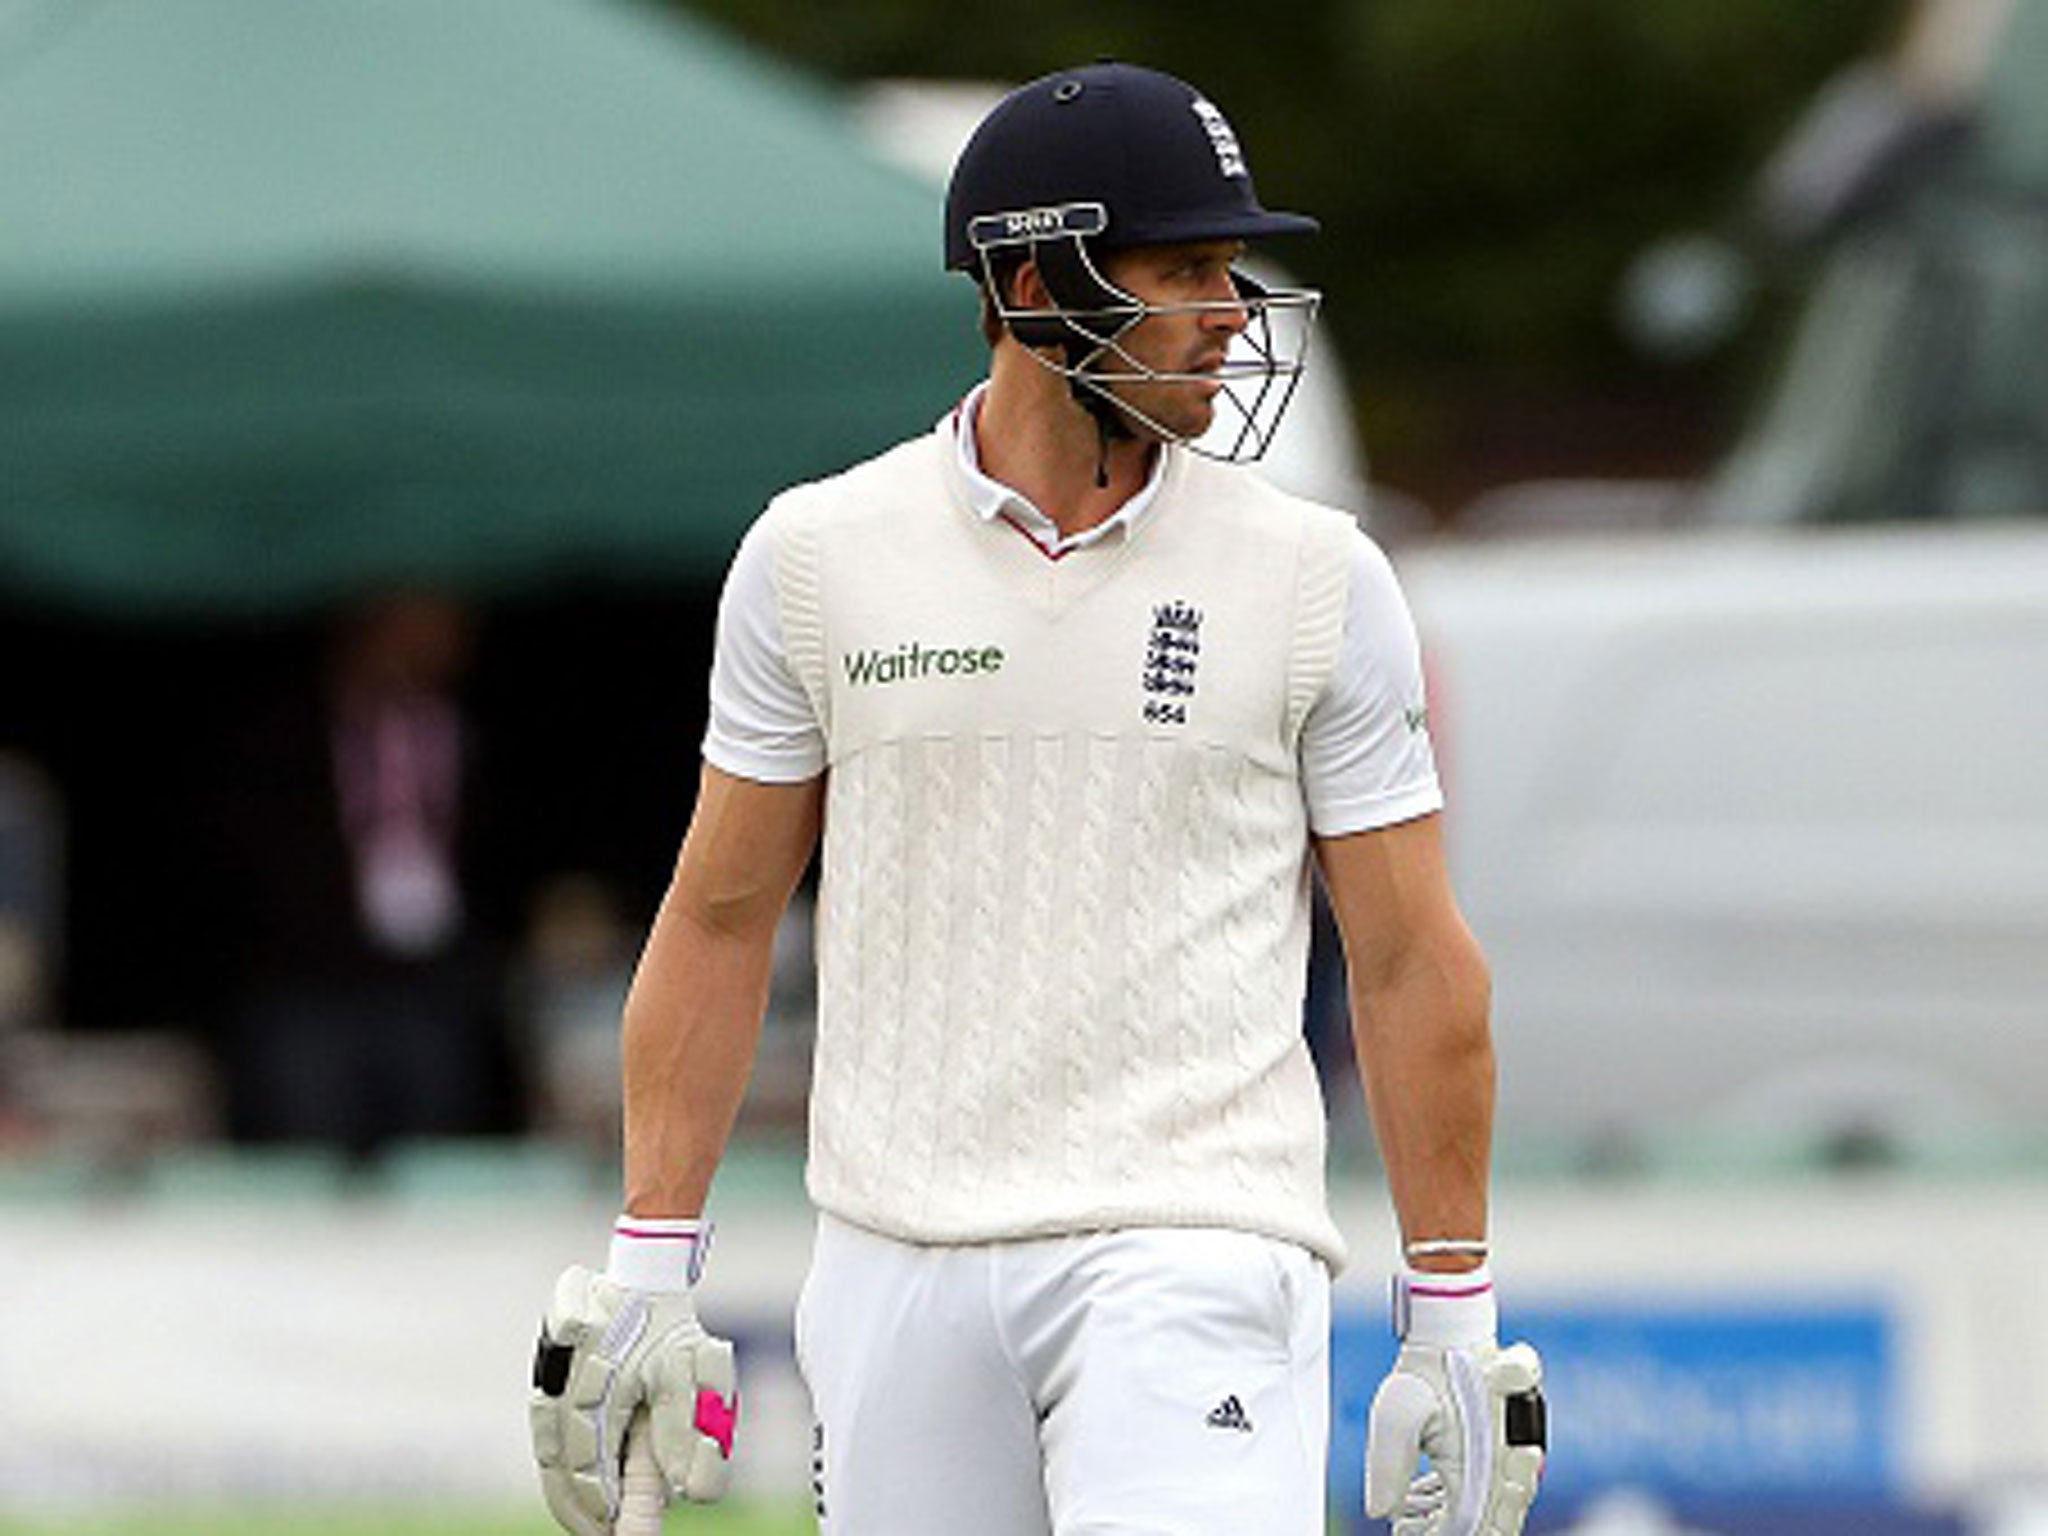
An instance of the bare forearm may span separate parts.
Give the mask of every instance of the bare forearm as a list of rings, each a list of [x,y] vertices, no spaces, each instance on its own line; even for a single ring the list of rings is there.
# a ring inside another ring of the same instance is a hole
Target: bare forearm
[[[750,1076],[768,993],[770,946],[702,927],[672,899],[664,904],[628,997],[623,1029],[625,1208],[641,1216],[692,1216],[700,1214]]]
[[[627,997],[623,1035],[625,1209],[638,1217],[699,1216],[739,1109],[753,1063],[767,998],[775,928],[815,844],[823,781],[791,785],[758,785],[706,766],[689,831]]]
[[[1485,1237],[1496,1073],[1489,1026],[1490,985],[1484,961],[1469,936],[1459,932],[1407,956],[1399,967],[1369,982],[1354,981],[1352,999],[1358,1057],[1389,1186],[1405,1241]],[[1422,1267],[1463,1267],[1450,1263]]]

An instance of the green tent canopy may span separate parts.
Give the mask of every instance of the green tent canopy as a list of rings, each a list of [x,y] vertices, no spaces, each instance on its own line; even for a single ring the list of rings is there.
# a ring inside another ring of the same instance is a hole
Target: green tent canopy
[[[931,191],[863,154],[837,101],[698,25],[630,0],[98,0],[0,12],[0,593],[119,613],[290,613],[381,581],[426,581],[489,594],[585,574],[665,578],[716,570],[764,499],[789,481],[831,471],[936,418],[981,363],[970,290],[940,271],[939,206]]]

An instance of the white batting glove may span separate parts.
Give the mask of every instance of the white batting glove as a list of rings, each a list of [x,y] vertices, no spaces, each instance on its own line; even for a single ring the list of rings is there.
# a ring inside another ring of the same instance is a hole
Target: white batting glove
[[[609,1270],[602,1277],[578,1265],[561,1275],[542,1325],[529,1412],[533,1448],[548,1509],[571,1536],[611,1536],[621,1511],[627,1431],[643,1411],[654,1460],[671,1497],[713,1502],[726,1492],[739,1405],[732,1345],[701,1328],[690,1288],[700,1273],[710,1228],[699,1223],[622,1218],[614,1233]]]
[[[1370,1517],[1392,1520],[1395,1536],[1517,1536],[1535,1497],[1545,1459],[1546,1431],[1539,1356],[1526,1342],[1503,1349],[1497,1345],[1498,1317],[1489,1273],[1484,1268],[1465,1274],[1439,1275],[1411,1272],[1396,1279],[1395,1324],[1403,1343],[1394,1367],[1375,1395],[1369,1419],[1365,1506]],[[1417,1476],[1423,1455],[1429,1457],[1430,1471]]]

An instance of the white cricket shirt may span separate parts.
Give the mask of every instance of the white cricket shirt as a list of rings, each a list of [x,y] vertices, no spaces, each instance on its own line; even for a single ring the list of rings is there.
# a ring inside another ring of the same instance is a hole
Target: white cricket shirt
[[[1339,836],[1408,820],[1441,808],[1443,801],[1427,727],[1422,667],[1412,617],[1384,552],[1359,528],[1351,544],[1349,581],[1339,660],[1326,689],[1309,711],[1300,740],[1300,776],[1310,829],[1318,836]],[[825,770],[827,751],[822,726],[790,666],[778,614],[774,536],[766,522],[756,522],[736,553],[722,594],[710,687],[710,715],[702,752],[711,764],[738,777],[777,783],[801,782]],[[986,384],[977,387],[939,426],[949,439],[976,514],[990,522],[1004,518],[1052,556],[1125,537],[1154,511],[1169,455],[1185,450],[1162,449],[1147,484],[1106,522],[1064,539],[1049,517],[1018,493],[981,472],[972,428]]]

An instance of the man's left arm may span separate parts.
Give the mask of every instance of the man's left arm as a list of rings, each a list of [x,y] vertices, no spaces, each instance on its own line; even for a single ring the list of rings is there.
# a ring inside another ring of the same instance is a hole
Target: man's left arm
[[[1403,1344],[1396,1365],[1374,1399],[1369,1431],[1366,1510],[1410,1536],[1513,1536],[1520,1531],[1539,1480],[1545,1451],[1540,1362],[1527,1344],[1501,1349],[1486,1242],[1495,1076],[1488,966],[1452,895],[1437,813],[1370,830],[1318,839],[1315,846],[1346,953],[1357,1059],[1401,1232],[1405,1262],[1396,1284],[1396,1326]]]
[[[1360,1072],[1404,1243],[1486,1237],[1495,1073],[1489,1018],[1491,985],[1486,962],[1453,897],[1442,844],[1441,817],[1434,814],[1367,831],[1317,840],[1317,852],[1345,950],[1355,1045]],[[1471,1269],[1472,1256],[1418,1256],[1420,1269]]]

